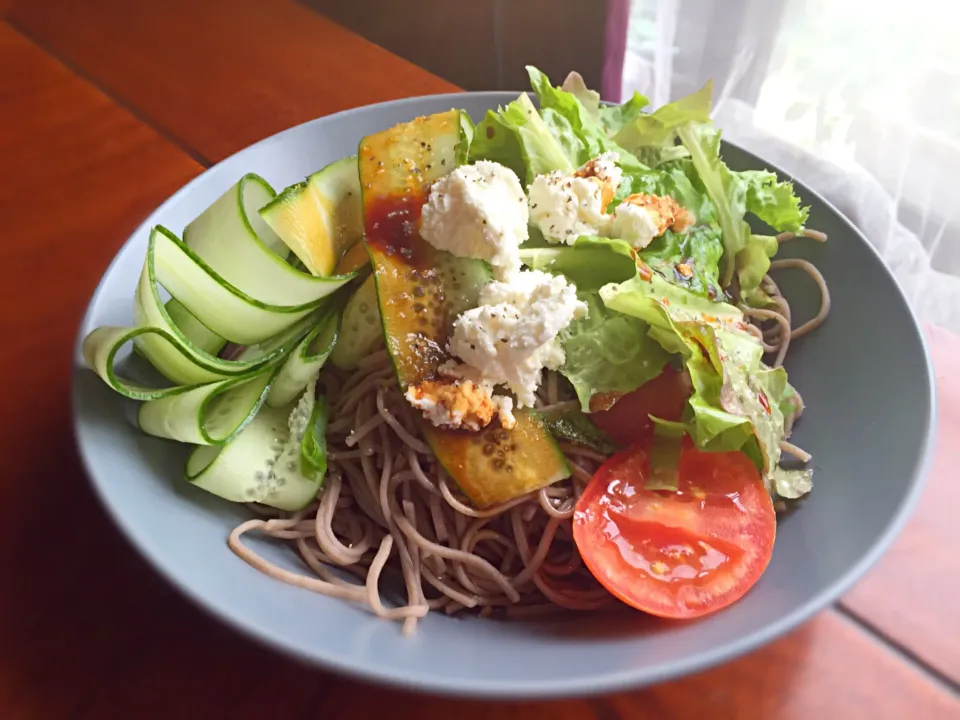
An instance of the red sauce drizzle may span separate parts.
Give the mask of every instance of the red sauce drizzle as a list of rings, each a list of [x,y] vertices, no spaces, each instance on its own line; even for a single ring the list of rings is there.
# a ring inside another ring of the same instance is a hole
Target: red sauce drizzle
[[[760,404],[764,410],[768,415],[771,414],[771,409],[768,398],[764,392],[761,389],[758,393],[758,399]]]
[[[422,193],[381,196],[369,200],[365,209],[365,229],[367,242],[376,249],[390,256],[398,255],[411,265],[422,265],[426,263],[427,248],[419,233],[420,216],[427,197]]]

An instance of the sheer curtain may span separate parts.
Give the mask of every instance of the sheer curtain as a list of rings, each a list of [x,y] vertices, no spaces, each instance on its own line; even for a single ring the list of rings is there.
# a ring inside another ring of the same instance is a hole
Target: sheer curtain
[[[960,22],[960,4],[933,0],[841,0],[611,0],[603,97],[612,101],[640,89],[656,106],[697,89],[712,77],[715,84],[715,120],[724,130],[724,137],[770,160],[825,196],[856,224],[889,264],[921,319],[960,332],[960,150],[960,43],[955,40]]]

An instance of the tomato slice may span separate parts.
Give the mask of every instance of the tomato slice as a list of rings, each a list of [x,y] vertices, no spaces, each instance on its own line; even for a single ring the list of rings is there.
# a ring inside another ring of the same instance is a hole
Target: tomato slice
[[[591,411],[590,418],[619,445],[624,446],[647,437],[652,437],[653,425],[648,416],[653,415],[662,419],[679,421],[692,389],[687,372],[678,372],[669,365],[657,377],[633,391],[622,396],[608,409]]]
[[[638,443],[612,457],[596,471],[577,504],[573,520],[573,536],[583,560],[600,583],[622,601],[641,611],[667,618],[695,618],[718,610],[740,599],[758,579],[770,561],[777,529],[773,504],[753,463],[740,452],[718,453],[698,451],[687,437],[681,446],[678,491],[646,490],[644,486],[650,470],[650,440]]]

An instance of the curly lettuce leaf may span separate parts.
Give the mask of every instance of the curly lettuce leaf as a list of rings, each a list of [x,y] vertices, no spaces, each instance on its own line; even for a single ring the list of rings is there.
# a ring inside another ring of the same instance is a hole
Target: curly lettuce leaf
[[[509,168],[521,179],[526,177],[526,165],[516,129],[508,125],[497,111],[488,110],[481,122],[475,126],[469,150],[469,162],[474,162],[478,160],[486,160],[499,163]]]
[[[721,293],[719,282],[719,265],[723,250],[721,235],[718,227],[709,225],[699,225],[679,234],[669,229],[639,253],[641,259],[654,270],[669,278],[674,283],[700,296],[711,298],[719,297]]]
[[[752,235],[744,218],[747,213],[751,213],[777,231],[800,231],[808,218],[809,208],[802,206],[791,182],[780,182],[774,172],[753,170],[740,172],[732,172],[720,158],[721,132],[710,123],[689,123],[679,128],[677,133],[687,150],[698,181],[706,191],[717,211],[725,249],[722,263],[721,284],[725,289],[732,282],[735,272],[739,280],[741,292],[747,294],[755,291],[770,265],[770,260],[777,252],[776,239],[765,235]]]
[[[571,172],[577,167],[576,159],[570,156],[543,120],[527,94],[522,94],[517,100],[510,104],[500,112],[505,124],[514,129],[517,134],[527,170],[527,178],[528,184],[537,175],[556,170]]]
[[[603,393],[626,393],[634,390],[660,374],[670,354],[648,336],[649,326],[643,320],[608,309],[596,293],[581,290],[578,295],[588,306],[587,316],[571,324],[561,335],[561,345],[567,357],[560,371],[573,385],[582,408],[586,412],[590,412],[590,400],[595,395]]]
[[[768,171],[753,170],[736,173],[746,186],[746,209],[778,232],[786,231],[797,232],[802,229],[809,215],[809,207],[802,206],[800,199],[795,193],[792,183],[787,181],[779,182],[776,173]]]
[[[773,473],[773,487],[777,495],[786,499],[796,499],[810,492],[812,488],[812,479],[813,471],[809,469],[786,469],[778,466]]]
[[[784,414],[792,390],[784,368],[769,368],[762,364],[763,349],[757,338],[743,330],[742,314],[736,307],[723,303],[712,303],[656,276],[649,281],[637,277],[619,285],[609,285],[600,290],[600,297],[608,308],[642,319],[652,326],[649,335],[667,351],[680,354],[691,378],[693,391],[683,425],[699,448],[712,451],[740,450],[749,456],[760,470],[771,492],[798,492],[810,483],[808,476],[780,468],[780,444],[785,435]],[[671,424],[657,421],[666,428]]]
[[[603,108],[586,87],[576,88],[577,94],[551,85],[548,77],[530,65],[528,69],[532,87],[540,103],[539,111],[526,93],[498,111],[488,111],[483,119],[473,130],[470,146],[470,160],[484,159],[500,163],[511,169],[529,185],[536,176],[556,170],[568,173],[604,152],[616,152],[619,156],[618,164],[626,171],[636,172],[646,168],[634,156],[611,139],[606,129],[635,117],[645,103],[645,98],[637,95],[621,106]]]
[[[719,269],[724,247],[716,209],[707,193],[692,182],[689,175],[695,175],[689,160],[683,160],[638,173],[625,174],[612,204],[613,209],[628,195],[639,193],[673,197],[693,216],[695,225],[680,234],[669,229],[638,253],[651,268],[659,271],[674,282],[696,293],[713,298],[720,296]]]
[[[470,149],[470,157],[473,161],[483,159],[501,163],[512,170],[528,184],[538,175],[557,170],[570,173],[580,164],[576,156],[572,155],[571,138],[564,140],[557,134],[561,131],[547,124],[535,107],[529,97],[524,93],[516,100],[496,111],[488,111],[485,117],[475,128]]]
[[[317,398],[300,447],[300,472],[306,477],[317,482],[322,482],[327,470],[327,453],[326,432],[329,414],[329,407],[325,397],[321,396]],[[311,385],[308,391],[313,390]]]
[[[574,71],[568,75],[560,89],[570,93],[578,100],[591,117],[598,120],[608,137],[612,137],[626,125],[634,121],[649,103],[649,99],[637,91],[626,101],[618,105],[607,105],[601,104],[601,98],[599,93],[588,88],[582,76]]]
[[[626,170],[637,170],[645,168],[633,155],[608,136],[598,114],[594,116],[574,94],[553,86],[546,75],[533,66],[526,66],[532,88],[538,97],[542,115],[547,125],[554,129],[563,128],[565,142],[570,143],[575,139],[577,148],[577,162],[578,166],[605,152],[616,152],[619,156],[618,164]]]
[[[767,171],[745,171],[736,174],[746,188],[746,210],[778,232],[788,231],[795,232],[801,231],[809,215],[809,208],[801,205],[790,182],[779,182],[775,173]],[[741,293],[746,299],[751,298],[758,304],[753,307],[766,306],[765,296],[754,297],[763,278],[770,268],[770,259],[776,255],[779,246],[775,236],[754,234],[749,236],[746,246],[737,253],[735,262]]]
[[[762,350],[755,338],[744,333],[714,328],[703,336],[701,346],[706,349],[712,360],[714,374],[721,378],[719,407],[733,419],[746,420],[752,427],[763,461],[760,469],[769,480],[778,466],[781,453],[780,444],[784,437],[784,419],[778,403],[786,386],[786,371],[782,368],[769,369],[761,365]]]
[[[732,323],[742,320],[742,313],[738,308],[725,303],[712,301],[676,285],[654,273],[649,280],[637,276],[623,283],[604,286],[599,293],[605,306],[620,313],[644,320],[651,326],[650,334],[669,352],[690,356],[693,350],[677,329],[677,323],[686,322],[705,325],[710,322]]]
[[[674,102],[662,106],[649,114],[638,113],[614,135],[614,140],[623,147],[632,152],[648,165],[654,165],[687,155],[683,149],[676,147],[677,130],[683,125],[689,123],[706,123],[710,122],[711,101],[713,90],[712,81],[698,91]]]
[[[601,98],[599,92],[589,89],[580,73],[573,71],[568,74],[561,87],[561,89],[573,95],[581,104],[589,115],[595,118],[600,116]]]
[[[637,172],[625,172],[608,211],[612,212],[628,195],[639,193],[659,195],[670,195],[694,216],[695,224],[713,224],[717,222],[716,208],[709,196],[702,188],[695,185],[690,176],[696,177],[689,160],[682,160]]]
[[[642,115],[643,109],[649,105],[649,99],[635,90],[631,98],[622,104],[601,106],[599,110],[599,119],[607,135],[613,138],[626,126],[632,123]]]
[[[725,249],[721,271],[721,283],[724,288],[728,287],[733,279],[737,254],[747,245],[750,235],[749,227],[744,220],[746,209],[746,186],[736,173],[732,172],[719,157],[721,132],[710,123],[689,123],[677,128],[677,134],[690,154],[690,158],[699,180],[716,209]]]
[[[571,160],[572,164],[578,167],[586,161],[580,159],[585,155],[584,145],[567,118],[561,114],[549,109],[541,108],[540,113],[542,120],[564,152]]]
[[[635,275],[637,270],[634,252],[628,243],[622,240],[581,236],[570,246],[548,245],[544,247],[522,247],[519,254],[522,262],[530,268],[563,275],[582,291],[597,290],[604,285],[626,281]]]
[[[772,257],[777,253],[779,245],[775,236],[751,235],[745,247],[736,254],[735,263],[738,278],[740,282],[741,298],[754,297],[748,294],[756,292],[762,280],[769,270]],[[763,305],[750,305],[755,308]],[[759,300],[764,305],[768,304],[760,299]]]

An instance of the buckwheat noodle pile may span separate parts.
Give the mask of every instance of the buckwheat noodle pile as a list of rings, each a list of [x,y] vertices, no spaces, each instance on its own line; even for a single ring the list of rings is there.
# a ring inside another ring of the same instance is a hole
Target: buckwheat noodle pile
[[[531,617],[563,610],[593,610],[613,602],[613,597],[598,584],[583,564],[573,542],[571,521],[575,503],[594,471],[607,458],[589,449],[561,444],[572,470],[572,477],[526,496],[481,511],[471,507],[436,460],[417,429],[413,410],[401,395],[386,350],[381,350],[349,374],[328,366],[322,371],[317,387],[329,400],[331,421],[327,433],[329,468],[319,500],[300,512],[284,513],[258,505],[249,506],[260,516],[235,527],[227,543],[238,556],[270,577],[317,593],[363,604],[379,617],[403,621],[404,633],[413,633],[417,620],[433,610],[452,614],[463,610],[508,617]],[[762,286],[777,304],[777,310],[743,308],[755,333],[780,365],[792,340],[815,329],[829,313],[829,295],[821,273],[806,260],[775,260],[770,269],[797,268],[808,272],[821,288],[821,310],[814,319],[792,330],[790,308],[773,279],[767,276]],[[243,535],[252,531],[293,543],[314,576],[293,572],[269,562],[243,543]],[[537,399],[541,409],[578,405],[560,385],[557,374],[548,372]],[[802,459],[810,456],[786,441],[782,449]],[[796,413],[787,419],[788,431],[804,408],[798,395]],[[390,604],[385,605],[383,590],[389,589]],[[806,236],[826,239],[811,231]]]

